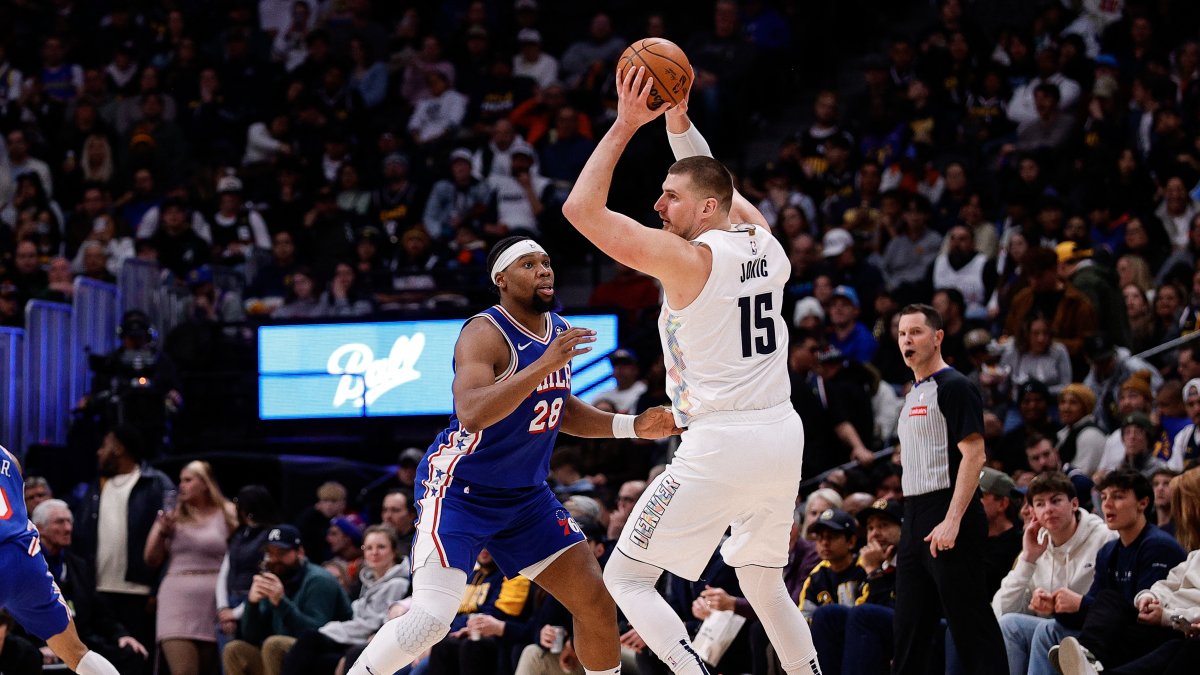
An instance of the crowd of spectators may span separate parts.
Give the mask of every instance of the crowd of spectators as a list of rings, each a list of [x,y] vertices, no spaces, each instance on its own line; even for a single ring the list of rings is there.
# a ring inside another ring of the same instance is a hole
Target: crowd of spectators
[[[196,314],[208,319],[348,317],[378,311],[475,302],[488,283],[482,267],[488,243],[516,232],[543,237],[562,262],[582,260],[588,248],[570,234],[559,207],[598,138],[615,116],[614,73],[617,58],[634,36],[675,37],[688,50],[697,71],[692,115],[708,125],[714,145],[735,154],[747,126],[727,123],[738,114],[758,114],[760,99],[741,96],[770,73],[787,70],[777,58],[788,50],[790,19],[764,3],[721,0],[692,12],[687,2],[666,2],[654,12],[625,5],[521,2],[391,2],[307,0],[224,0],[206,3],[109,2],[17,3],[4,9],[0,54],[0,315],[5,325],[20,326],[27,299],[69,300],[75,275],[111,282],[129,258],[157,261],[168,287],[193,296]]]
[[[786,581],[812,623],[825,673],[885,673],[890,655],[903,448],[895,445],[896,413],[912,377],[896,345],[897,310],[908,302],[930,302],[944,318],[943,354],[983,395],[988,465],[980,484],[989,528],[989,575],[1013,673],[1051,672],[1062,650],[1076,650],[1118,672],[1190,672],[1200,649],[1195,569],[1200,543],[1200,341],[1142,353],[1200,328],[1200,5],[1139,0],[1021,3],[1031,20],[1012,26],[962,0],[939,0],[928,24],[863,60],[860,87],[816,93],[811,123],[780,142],[776,156],[738,172],[739,187],[773,223],[793,266],[785,297],[794,403],[806,429],[805,474],[818,489],[800,501]],[[0,181],[0,323],[18,325],[25,299],[69,299],[73,274],[111,282],[125,258],[155,259],[207,320],[343,316],[474,299],[488,243],[508,233],[535,233],[567,261],[586,252],[561,221],[558,205],[611,115],[611,64],[632,35],[677,37],[698,69],[690,110],[721,158],[733,157],[745,125],[729,124],[791,20],[766,2],[720,2],[685,33],[671,23],[681,15],[592,11],[574,3],[385,3],[266,1],[221,3],[210,13],[118,3],[101,10],[68,1],[54,14],[17,3],[0,50],[0,121],[5,130]],[[249,485],[231,505],[204,464],[189,464],[175,481],[143,462],[144,442],[123,426],[104,437],[97,480],[70,513],[64,501],[30,505],[55,576],[97,578],[96,586],[63,584],[86,610],[79,629],[91,646],[136,671],[161,657],[174,673],[227,672],[333,672],[385,619],[406,610],[405,555],[412,537],[414,450],[401,453],[396,474],[350,498],[344,485],[323,484],[312,507],[293,519],[277,512],[266,489]],[[564,610],[526,579],[504,579],[484,552],[451,635],[413,668],[419,674],[580,672]],[[602,563],[646,482],[671,456],[671,443],[564,439],[552,461],[551,481]],[[632,413],[666,402],[654,323],[660,298],[653,280],[619,266],[592,294],[592,302],[621,309],[623,348],[611,356],[617,385],[594,396],[600,408]],[[773,654],[728,568],[714,553],[701,582],[665,577],[664,594],[694,630],[719,609],[748,620],[715,665],[720,673],[771,672]],[[621,623],[625,672],[666,673],[632,628]],[[179,602],[213,596],[212,617],[179,616]],[[946,648],[931,672],[959,672],[952,640],[934,635]],[[22,649],[17,629],[8,629],[5,651]],[[47,485],[34,480],[29,494],[50,497]]]

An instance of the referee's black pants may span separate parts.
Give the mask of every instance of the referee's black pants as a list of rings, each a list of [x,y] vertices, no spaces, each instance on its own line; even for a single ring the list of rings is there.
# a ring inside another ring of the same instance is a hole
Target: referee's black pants
[[[944,519],[951,501],[952,491],[948,489],[906,498],[897,565],[893,674],[898,675],[925,675],[931,650],[931,640],[938,628],[940,617],[944,615],[966,672],[975,675],[1006,675],[1009,671],[1003,638],[996,618],[991,608],[985,580],[984,545],[987,534],[986,518],[977,494],[971,501],[962,519],[954,548],[942,551],[934,559],[924,538]]]

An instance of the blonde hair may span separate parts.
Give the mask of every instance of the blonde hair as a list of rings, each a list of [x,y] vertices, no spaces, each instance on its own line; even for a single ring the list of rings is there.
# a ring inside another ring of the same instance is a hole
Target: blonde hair
[[[93,134],[84,139],[83,154],[79,160],[79,164],[85,181],[92,182],[108,183],[112,179],[114,172],[113,152],[110,144],[104,136],[99,134]],[[103,147],[104,157],[98,168],[92,169],[88,161],[89,149],[93,146]]]
[[[346,500],[348,496],[347,490],[341,483],[334,481],[328,481],[319,486],[316,493],[319,500]]]
[[[1172,518],[1176,527],[1176,538],[1186,551],[1191,552],[1200,549],[1200,470],[1192,469],[1171,479],[1171,506]]]
[[[1132,283],[1141,290],[1144,295],[1153,290],[1154,288],[1153,280],[1149,266],[1146,260],[1139,255],[1133,254],[1127,254],[1120,257],[1117,262],[1124,261],[1131,267],[1133,275]]]
[[[237,527],[236,510],[231,502],[222,493],[215,479],[211,465],[206,461],[195,460],[182,467],[181,472],[191,472],[205,484],[207,496],[212,505],[221,509],[225,519],[228,532],[233,532]],[[177,508],[179,522],[194,520],[198,514],[192,506],[185,502],[180,502]]]

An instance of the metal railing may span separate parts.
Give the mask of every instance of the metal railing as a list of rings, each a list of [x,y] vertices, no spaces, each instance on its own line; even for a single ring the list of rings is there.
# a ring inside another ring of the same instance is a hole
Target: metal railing
[[[71,362],[70,401],[78,401],[89,389],[90,370],[88,360],[89,354],[107,354],[117,347],[116,331],[119,321],[120,308],[118,289],[115,285],[81,277],[75,280],[73,301],[71,308],[71,324],[69,356]]]
[[[0,445],[11,450],[19,456],[23,454],[22,439],[20,435],[22,403],[20,397],[22,390],[22,350],[26,331],[20,328],[2,327],[0,331]]]
[[[66,443],[70,409],[72,404],[70,396],[71,364],[71,305],[34,299],[26,305],[26,337],[23,354],[21,444],[18,454],[23,454],[25,448],[36,443],[62,445]]]

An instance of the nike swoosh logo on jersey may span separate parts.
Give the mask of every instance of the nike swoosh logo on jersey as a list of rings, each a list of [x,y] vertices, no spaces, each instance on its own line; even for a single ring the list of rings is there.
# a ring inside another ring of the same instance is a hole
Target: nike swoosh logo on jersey
[[[519,351],[522,351],[528,347],[531,346],[532,342],[528,342],[521,345],[519,345],[518,348]]]

